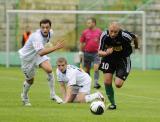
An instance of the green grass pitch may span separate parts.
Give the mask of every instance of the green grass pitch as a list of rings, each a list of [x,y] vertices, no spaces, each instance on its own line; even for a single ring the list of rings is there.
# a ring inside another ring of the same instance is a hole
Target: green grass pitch
[[[117,105],[117,110],[113,111],[106,110],[103,115],[94,115],[90,113],[89,106],[91,104],[80,104],[76,103],[64,104],[59,104],[52,102],[49,98],[49,90],[46,78],[46,74],[42,70],[38,69],[36,73],[35,82],[30,91],[30,100],[32,104],[32,107],[24,107],[21,102],[20,95],[21,91],[22,83],[24,79],[20,68],[8,68],[0,67],[0,122],[160,122],[160,70],[150,70],[146,71],[136,70],[132,70],[127,80],[124,85],[121,89],[115,89],[115,94]],[[101,72],[101,78],[100,82],[103,87],[99,90],[105,95],[103,83],[103,77]],[[60,94],[59,89],[58,91],[59,86],[56,81],[56,88],[57,94],[61,95]],[[92,86],[92,92],[96,91]]]

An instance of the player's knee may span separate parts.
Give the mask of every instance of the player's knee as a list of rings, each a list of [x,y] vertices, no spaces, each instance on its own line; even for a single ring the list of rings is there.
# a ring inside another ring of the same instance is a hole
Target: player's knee
[[[121,88],[123,84],[123,82],[115,82],[116,89],[117,88]]]
[[[83,100],[79,100],[79,103],[85,103],[85,101]]]
[[[85,67],[85,72],[90,75],[90,70],[86,68]]]
[[[49,73],[48,72],[48,76],[47,80],[49,81],[53,81],[54,79],[54,77],[52,73],[53,72]]]
[[[66,98],[65,103],[72,103],[74,101],[71,99],[67,99]]]
[[[121,88],[122,86],[122,84],[115,84],[116,88]]]
[[[27,83],[31,85],[34,83],[34,78],[33,78],[29,80],[27,80]]]
[[[99,70],[99,65],[96,64],[94,67],[94,72],[100,71]]]
[[[112,79],[105,79],[104,84],[107,85],[111,85],[112,83]]]
[[[83,103],[85,102],[84,98],[77,98],[76,102]]]
[[[52,68],[49,68],[47,69],[46,70],[47,73],[52,73]]]
[[[91,70],[87,67],[85,67],[85,71],[88,72]]]
[[[95,67],[94,72],[98,72],[99,71],[97,67],[96,69]]]
[[[107,86],[112,85],[112,82],[104,81],[104,84]]]
[[[125,81],[117,77],[115,79],[115,85],[117,88],[121,88],[124,82]]]

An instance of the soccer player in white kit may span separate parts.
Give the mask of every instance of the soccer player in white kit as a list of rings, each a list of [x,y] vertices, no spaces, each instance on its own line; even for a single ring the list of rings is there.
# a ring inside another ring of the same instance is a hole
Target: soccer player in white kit
[[[60,84],[61,93],[62,93],[64,101],[64,103],[75,102],[79,102],[81,103],[86,102],[90,102],[96,99],[100,99],[100,100],[104,101],[104,97],[103,96],[100,92],[95,92],[97,93],[90,94],[91,84],[91,79],[89,75],[85,72],[77,67],[73,65],[67,65],[67,60],[65,58],[61,57],[62,58],[58,58],[57,63],[57,68],[56,72],[57,76],[57,79]]]
[[[55,94],[54,85],[54,77],[52,73],[52,68],[51,64],[47,55],[48,54],[57,50],[63,48],[64,44],[63,41],[58,41],[55,45],[51,47],[45,48],[45,44],[49,42],[49,40],[53,34],[53,32],[51,29],[51,21],[48,19],[42,19],[40,22],[40,29],[39,29],[35,32],[31,34],[27,42],[24,46],[24,47],[19,50],[19,53],[21,61],[21,67],[23,72],[25,76],[25,82],[24,80],[23,90],[21,94],[21,99],[25,106],[31,106],[31,103],[29,102],[28,93],[29,90],[34,81],[35,71],[36,67],[38,66],[44,70],[47,74],[48,78],[47,78],[50,90],[50,98],[58,103],[64,102],[62,100],[62,99]]]

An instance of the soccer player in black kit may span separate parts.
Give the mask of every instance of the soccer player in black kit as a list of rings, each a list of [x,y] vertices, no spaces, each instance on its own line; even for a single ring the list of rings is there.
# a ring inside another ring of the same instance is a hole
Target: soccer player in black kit
[[[131,68],[131,63],[130,56],[132,52],[132,48],[131,43],[133,41],[135,49],[138,49],[138,39],[136,35],[127,31],[121,29],[119,24],[116,22],[112,22],[109,26],[108,30],[104,31],[101,36],[100,41],[99,49],[98,53],[101,58],[101,63],[99,68],[102,72],[103,71],[104,76],[104,80],[105,90],[107,95],[110,102],[110,104],[107,108],[112,110],[116,109],[116,106],[114,96],[114,91],[112,85],[113,75],[115,72],[115,85],[117,88],[121,88],[129,73]]]

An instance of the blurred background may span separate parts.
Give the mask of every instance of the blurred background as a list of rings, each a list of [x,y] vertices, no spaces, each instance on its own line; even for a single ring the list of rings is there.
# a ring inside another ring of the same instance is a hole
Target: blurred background
[[[65,39],[67,43],[64,49],[58,52],[50,54],[51,60],[54,67],[55,61],[57,57],[62,56],[66,57],[69,63],[74,64],[78,64],[79,62],[78,58],[79,44],[79,40],[81,33],[86,27],[86,19],[89,17],[95,17],[97,20],[97,26],[104,30],[107,28],[108,24],[112,21],[117,21],[121,23],[123,28],[138,35],[140,43],[140,50],[136,52],[135,51],[131,57],[132,59],[132,67],[142,69],[143,62],[142,59],[142,48],[143,44],[142,39],[142,24],[143,26],[142,14],[121,14],[123,15],[115,14],[84,14],[50,14],[45,14],[39,13],[35,14],[31,13],[18,13],[12,14],[8,14],[9,18],[9,62],[8,62],[10,66],[20,66],[20,62],[17,51],[21,48],[22,34],[29,28],[32,32],[39,28],[39,21],[43,18],[47,18],[51,19],[52,23],[52,27],[54,31],[54,41],[57,41],[59,39]],[[146,55],[145,60],[147,69],[160,69],[160,27],[160,0],[98,0],[44,0],[46,1],[38,0],[0,0],[0,65],[5,66],[6,64],[6,29],[6,11],[9,10],[62,10],[72,10],[105,11],[145,11],[146,15],[146,34],[145,38],[146,44]]]

